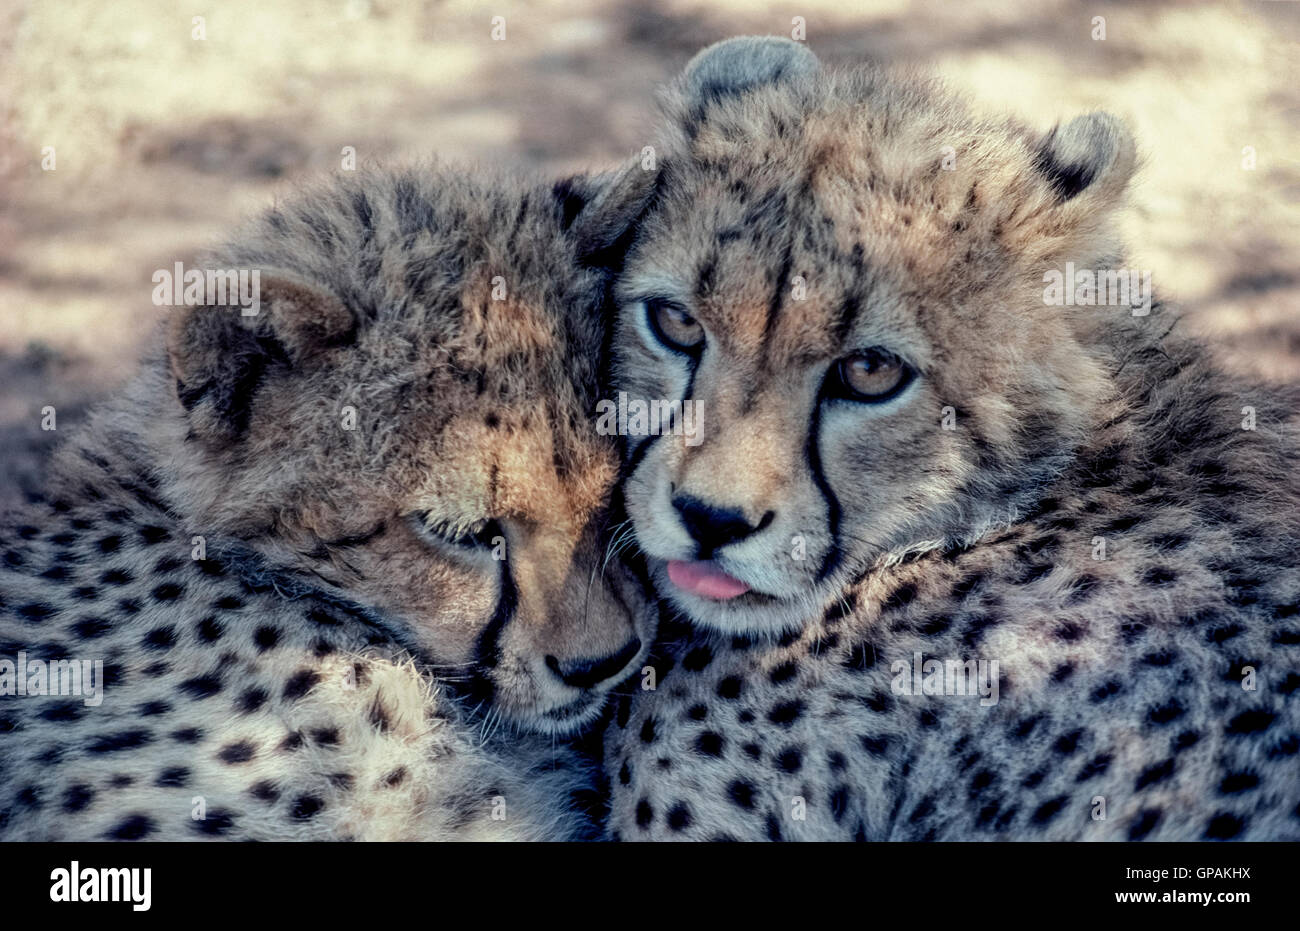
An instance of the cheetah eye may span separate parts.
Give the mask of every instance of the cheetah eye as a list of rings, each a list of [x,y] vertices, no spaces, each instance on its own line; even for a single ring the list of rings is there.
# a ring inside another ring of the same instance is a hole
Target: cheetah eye
[[[703,347],[706,332],[698,321],[679,306],[668,301],[657,299],[647,299],[645,303],[648,324],[657,339],[665,346],[674,351],[689,355],[697,355]]]
[[[840,360],[833,369],[829,379],[828,394],[833,397],[865,403],[882,403],[898,395],[915,378],[915,371],[905,362],[892,353],[877,346],[853,354]]]
[[[437,519],[427,511],[412,515],[412,522],[418,534],[425,539],[470,550],[479,549],[490,549],[503,534],[497,520],[484,520],[468,524],[459,524]]]

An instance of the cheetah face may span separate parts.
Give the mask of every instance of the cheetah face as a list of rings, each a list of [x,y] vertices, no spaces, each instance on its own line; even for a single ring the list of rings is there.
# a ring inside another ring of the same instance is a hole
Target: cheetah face
[[[1098,222],[1132,170],[1132,145],[1114,119],[1094,114],[1041,138],[1008,126],[976,124],[943,98],[918,104],[929,88],[900,89],[877,75],[823,75],[803,46],[764,39],[757,50],[727,42],[700,54],[667,98],[669,120],[657,193],[616,287],[619,309],[613,341],[616,386],[631,399],[695,401],[699,432],[628,437],[626,507],[659,589],[698,623],[728,632],[779,632],[822,610],[852,579],[878,563],[939,546],[969,543],[1031,504],[1037,488],[1062,468],[1093,422],[1106,386],[1104,368],[1078,336],[1085,323],[1043,303],[1043,272],[1067,258],[1081,264],[1105,261]],[[950,171],[942,159],[944,145],[960,153]]]
[[[472,705],[522,728],[556,734],[571,732],[597,717],[608,690],[636,666],[649,647],[652,621],[639,583],[608,553],[608,500],[619,469],[616,446],[593,428],[603,277],[578,265],[590,203],[572,184],[520,194],[454,177],[408,174],[373,176],[280,207],[216,261],[223,267],[261,267],[261,312],[252,318],[226,307],[195,308],[172,321],[170,352],[183,428],[188,433],[173,499],[192,503],[194,533],[236,538],[303,579],[371,610]]]

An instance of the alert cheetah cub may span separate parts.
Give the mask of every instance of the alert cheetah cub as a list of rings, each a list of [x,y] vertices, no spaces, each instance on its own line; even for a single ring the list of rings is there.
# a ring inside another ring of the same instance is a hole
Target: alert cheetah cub
[[[734,40],[702,52],[668,94],[657,193],[616,289],[622,308],[614,340],[617,387],[632,397],[695,400],[702,404],[703,442],[667,435],[632,439],[627,450],[626,506],[663,597],[698,629],[665,638],[656,687],[622,703],[606,743],[613,788],[612,834],[625,838],[862,839],[1300,839],[1300,495],[1296,481],[1295,398],[1229,377],[1159,302],[1051,301],[1051,284],[1072,266],[1106,282],[1127,265],[1110,221],[1135,168],[1135,143],[1118,119],[1093,113],[1041,134],[1012,121],[975,118],[943,88],[865,68],[825,71],[804,47],[781,40]]]

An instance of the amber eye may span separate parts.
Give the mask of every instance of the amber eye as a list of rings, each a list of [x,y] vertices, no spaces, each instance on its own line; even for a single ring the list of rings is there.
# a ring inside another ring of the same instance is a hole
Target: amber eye
[[[669,302],[660,300],[649,300],[645,302],[648,322],[651,330],[665,346],[675,351],[692,355],[698,353],[703,346],[705,339],[704,329],[698,321],[679,306]]]
[[[877,403],[891,399],[910,383],[915,374],[911,367],[896,356],[883,349],[871,348],[841,359],[835,368],[831,393],[835,396],[860,402]]]

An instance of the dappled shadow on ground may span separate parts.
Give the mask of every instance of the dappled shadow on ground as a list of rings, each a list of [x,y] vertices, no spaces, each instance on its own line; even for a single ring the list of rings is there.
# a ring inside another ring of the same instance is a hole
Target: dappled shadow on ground
[[[452,162],[517,166],[551,174],[613,165],[651,141],[655,89],[704,44],[737,33],[789,34],[792,14],[785,6],[732,2],[609,3],[596,0],[401,2],[394,0],[230,0],[208,14],[199,40],[190,14],[160,0],[71,1],[55,5],[32,2],[0,13],[0,213],[0,476],[32,476],[51,438],[37,434],[41,407],[59,405],[61,428],[74,421],[87,402],[125,380],[144,339],[164,311],[150,304],[152,271],[191,260],[245,216],[304,178],[340,170],[346,146],[360,162],[435,154]],[[1293,51],[1300,32],[1300,3],[1023,1],[854,3],[815,0],[799,4],[810,46],[828,62],[871,61],[936,69],[985,108],[1012,111],[1040,127],[1086,109],[1110,108],[1134,125],[1146,159],[1124,222],[1137,265],[1152,269],[1157,288],[1187,310],[1187,322],[1219,345],[1232,365],[1279,382],[1300,378],[1300,222],[1300,63]],[[492,39],[492,16],[505,16],[506,40]],[[1257,154],[1253,171],[1242,168],[1245,147]],[[56,161],[55,171],[40,168],[48,146]],[[1096,38],[1096,17],[1105,18],[1105,39]]]

